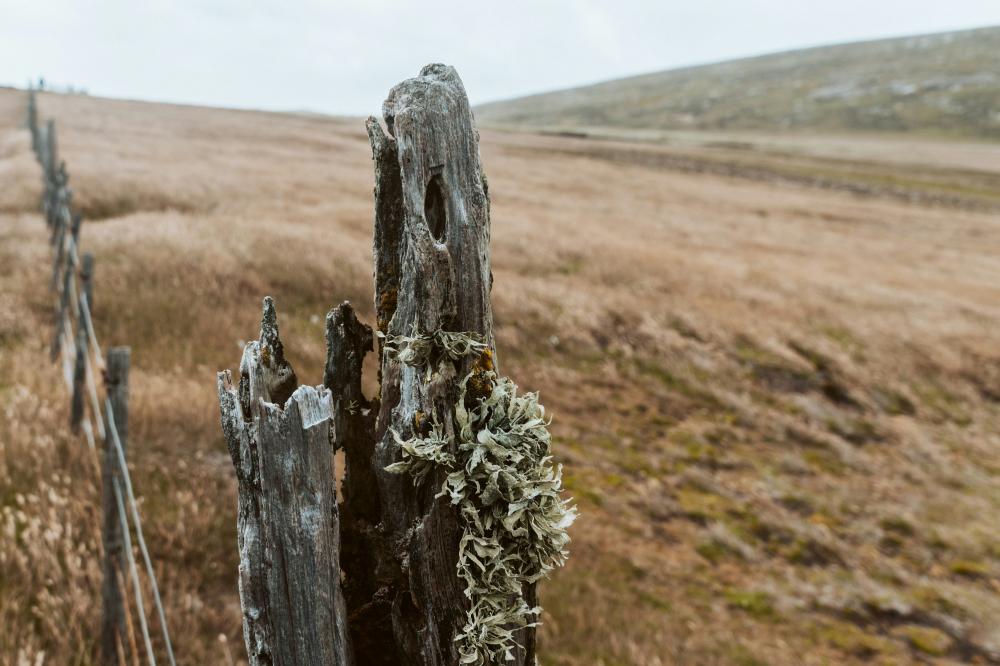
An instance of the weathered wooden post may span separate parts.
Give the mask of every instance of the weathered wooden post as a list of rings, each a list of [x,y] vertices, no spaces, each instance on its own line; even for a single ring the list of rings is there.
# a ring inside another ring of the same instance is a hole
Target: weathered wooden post
[[[81,281],[81,296],[86,298],[86,308],[80,308],[84,312],[83,316],[85,319],[87,313],[93,312],[93,291],[94,269],[94,257],[91,252],[87,252],[82,255],[80,275]],[[85,321],[84,325],[86,329],[93,324]]]
[[[54,266],[53,277],[53,286],[61,281],[61,289],[59,293],[59,305],[56,314],[55,330],[50,350],[51,361],[55,361],[59,355],[66,327],[66,320],[70,303],[70,294],[77,255],[75,251],[64,252],[66,260]],[[63,244],[75,246],[78,239],[82,218],[78,215],[74,215],[68,243]]]
[[[247,343],[241,363],[238,388],[234,388],[229,371],[217,375],[223,430],[237,473],[239,493],[238,536],[240,555],[240,593],[244,624],[244,634],[251,666],[346,666],[352,663],[347,636],[347,617],[340,585],[339,542],[331,434],[331,393],[324,387],[297,386],[296,376],[284,357],[273,301],[265,299],[259,340]]]
[[[41,136],[41,142],[39,158],[42,168],[43,185],[42,208],[45,214],[47,223],[52,229],[52,233],[50,237],[50,243],[54,244],[56,239],[57,223],[54,212],[56,207],[55,203],[58,190],[57,183],[57,171],[56,162],[57,156],[56,133],[54,121],[50,119],[45,125],[45,129]]]
[[[39,151],[38,133],[37,110],[37,100],[35,91],[32,87],[28,92],[28,115],[27,122],[31,137],[32,149],[37,158]]]
[[[81,325],[78,329],[75,343],[76,353],[73,375],[73,387],[71,403],[70,424],[72,432],[78,433],[80,429],[84,415],[87,356],[88,341],[85,327]]]
[[[58,155],[55,120],[51,119],[47,121],[45,149],[46,148],[44,164],[46,180],[51,183],[55,183],[56,179],[58,164]]]
[[[65,260],[78,240],[81,219],[78,214],[71,215],[71,222],[68,228],[65,223],[65,216],[60,212],[56,223],[58,231],[55,241],[55,252],[53,260],[50,289],[54,291],[58,288],[65,266],[69,264]]]
[[[101,661],[106,666],[119,666],[119,649],[126,635],[126,614],[117,572],[125,570],[125,563],[121,525],[114,489],[115,480],[120,478],[119,462],[113,438],[109,435],[105,438],[106,444],[102,466],[103,529],[102,538],[104,556],[103,565],[101,649]],[[123,450],[127,450],[129,421],[128,422],[130,347],[114,347],[109,350],[106,363],[106,392],[111,404],[114,421]]]
[[[385,608],[391,619],[391,635],[384,638],[400,652],[388,662],[411,659],[413,663],[444,666],[459,663],[458,642],[470,604],[456,571],[461,535],[458,510],[445,499],[436,496],[447,473],[439,468],[423,486],[415,487],[411,478],[386,471],[387,466],[400,461],[401,449],[393,435],[426,434],[432,422],[440,422],[446,437],[454,434],[451,413],[459,394],[459,381],[482,359],[493,355],[489,237],[489,204],[479,154],[477,134],[463,84],[453,68],[431,64],[416,77],[394,87],[382,108],[389,135],[385,134],[377,120],[371,117],[367,124],[375,165],[375,286],[376,314],[380,332],[395,338],[446,331],[476,333],[486,345],[481,355],[470,355],[443,366],[428,379],[427,369],[381,352],[382,390],[375,435],[374,466],[381,498],[383,539],[394,546],[392,561],[382,563]],[[516,664],[533,663],[533,655],[520,654]]]
[[[42,175],[43,181],[47,181],[48,168],[47,165],[47,157],[48,151],[47,147],[48,141],[48,123],[42,126],[39,126],[38,139],[38,149],[36,155],[39,164],[42,168]]]
[[[381,515],[375,552],[378,599],[392,626],[383,642],[395,645],[395,656],[380,661],[426,666],[512,664],[535,664],[536,582],[565,560],[566,532],[576,513],[561,496],[561,470],[552,465],[547,420],[535,394],[518,394],[515,383],[499,373],[492,331],[489,204],[487,182],[480,163],[478,136],[462,81],[452,67],[429,64],[417,76],[394,87],[382,108],[388,136],[374,117],[367,122],[375,164],[375,301],[380,343],[381,388],[371,461],[377,478]]]
[[[45,159],[46,149],[45,147],[47,140],[46,134],[47,130],[46,126],[39,125],[38,130],[38,137],[36,154],[36,158],[39,164],[42,168],[42,176],[44,181],[45,175]]]
[[[374,117],[367,124],[375,165],[375,311],[378,327],[381,388],[377,399],[367,400],[361,390],[363,358],[373,348],[373,330],[359,321],[348,302],[327,314],[327,357],[323,388],[299,387],[283,355],[272,303],[266,299],[260,339],[245,348],[237,390],[228,372],[218,374],[222,426],[239,479],[240,586],[245,637],[252,665],[268,663],[446,666],[530,665],[535,663],[536,582],[565,559],[566,530],[576,514],[560,496],[562,472],[552,465],[546,418],[535,394],[518,394],[514,382],[498,373],[492,330],[489,209],[486,180],[480,164],[478,138],[464,87],[454,68],[434,64],[394,88],[382,108],[388,135]],[[333,496],[330,458],[336,448],[346,454],[342,509],[322,501]],[[308,548],[289,549],[302,541],[300,514],[320,515]],[[324,653],[299,646],[302,635],[326,636],[337,649]],[[318,593],[323,599],[314,615],[299,614],[289,600],[309,603]],[[312,589],[303,593],[300,581],[312,571]],[[343,571],[343,603],[338,577],[327,572]],[[275,572],[285,576],[276,589]]]
[[[81,291],[78,295],[77,309],[78,315],[78,327],[76,345],[76,359],[74,368],[73,387],[70,422],[72,431],[77,433],[81,425],[84,414],[89,339],[88,332],[90,324],[88,320],[89,306],[92,295],[93,257],[92,253],[85,253],[82,258],[80,271]],[[96,410],[98,418],[100,412]]]
[[[58,184],[49,180],[46,175],[43,185],[43,197],[42,208],[47,224],[50,228],[50,244],[56,248],[60,248],[64,239],[66,228],[66,218],[58,206],[60,195]]]
[[[373,335],[370,327],[359,321],[350,303],[346,302],[329,311],[326,320],[327,356],[323,383],[331,392],[333,402],[334,448],[345,452],[345,473],[342,484],[341,525],[341,569],[345,572],[344,593],[350,620],[350,637],[356,663],[374,665],[394,663],[396,651],[391,640],[391,625],[389,601],[376,574],[380,562],[386,560],[384,540],[380,536],[381,507],[376,473],[372,462],[376,405],[366,399],[361,389],[362,367],[365,355],[373,349]]]
[[[57,247],[63,241],[72,198],[72,192],[68,184],[69,178],[65,163],[61,163],[55,173],[55,180],[49,180],[47,175],[44,184],[43,201],[42,206],[48,226],[51,228],[50,243]]]

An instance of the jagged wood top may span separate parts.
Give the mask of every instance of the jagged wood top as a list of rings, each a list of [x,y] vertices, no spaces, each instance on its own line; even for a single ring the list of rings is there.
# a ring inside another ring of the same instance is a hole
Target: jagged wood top
[[[339,529],[331,439],[332,395],[326,387],[298,386],[294,372],[284,356],[273,299],[265,298],[259,339],[246,344],[241,362],[239,388],[234,390],[230,371],[217,374],[223,432],[237,472],[239,491],[238,537],[240,550],[240,592],[244,618],[244,630],[251,666],[351,664],[346,615],[340,583]]]

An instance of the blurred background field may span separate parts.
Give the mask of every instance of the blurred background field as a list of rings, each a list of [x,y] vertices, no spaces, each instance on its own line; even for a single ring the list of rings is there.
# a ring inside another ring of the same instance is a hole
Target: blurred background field
[[[965,135],[903,131],[858,134],[827,123],[781,136],[770,127],[618,127],[581,117],[534,133],[484,109],[481,148],[492,200],[494,301],[500,363],[524,389],[539,390],[553,421],[554,447],[580,509],[568,566],[543,586],[542,664],[658,664],[1000,663],[1000,325],[1000,144]],[[235,479],[219,429],[214,372],[237,366],[243,340],[256,335],[261,297],[276,298],[287,354],[303,382],[319,384],[324,356],[323,319],[327,309],[348,298],[371,323],[372,163],[362,119],[225,110],[42,93],[40,115],[54,118],[84,224],[80,245],[96,254],[95,315],[102,342],[132,345],[131,462],[180,662],[202,664],[244,660],[236,582]],[[93,664],[99,614],[98,485],[83,445],[67,432],[67,398],[47,357],[51,311],[48,238],[38,208],[40,177],[23,124],[27,95],[5,88],[0,97],[0,664]]]

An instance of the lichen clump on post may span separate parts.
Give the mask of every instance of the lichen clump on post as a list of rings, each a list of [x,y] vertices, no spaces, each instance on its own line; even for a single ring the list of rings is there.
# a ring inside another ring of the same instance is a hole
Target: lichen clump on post
[[[410,473],[417,485],[438,465],[449,471],[438,497],[447,497],[459,510],[463,528],[457,569],[471,604],[463,630],[457,638],[462,664],[486,665],[514,660],[515,630],[536,624],[541,608],[530,606],[524,596],[524,586],[535,582],[566,561],[567,529],[577,516],[569,500],[560,499],[562,467],[551,463],[549,426],[536,393],[518,394],[514,381],[496,374],[490,363],[480,364],[462,380],[452,415],[454,436],[440,422],[432,422],[429,433],[404,440],[397,431],[392,434],[401,450],[402,460],[385,468],[392,473]],[[429,368],[473,354],[488,357],[488,345],[474,334],[439,331],[433,334],[386,337],[385,348],[390,357],[411,366]],[[479,397],[469,391],[470,380],[488,389]]]
[[[426,367],[429,373],[442,360],[446,358],[455,361],[470,355],[478,355],[488,350],[488,346],[477,335],[439,330],[432,334],[422,334],[414,330],[410,336],[385,336],[379,332],[380,337],[384,338],[384,349],[389,358],[413,367]]]

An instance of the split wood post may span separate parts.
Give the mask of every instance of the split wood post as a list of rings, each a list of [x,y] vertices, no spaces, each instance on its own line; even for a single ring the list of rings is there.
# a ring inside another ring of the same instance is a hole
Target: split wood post
[[[104,555],[103,566],[101,650],[101,663],[105,666],[119,666],[119,643],[117,638],[126,636],[126,612],[123,602],[122,592],[116,572],[125,570],[125,558],[121,525],[114,489],[115,480],[120,479],[121,473],[114,439],[106,423],[105,449],[102,470],[103,524],[102,538]],[[114,347],[109,350],[106,362],[106,392],[110,402],[115,425],[123,450],[127,451],[129,424],[128,420],[130,347]]]
[[[240,553],[239,582],[244,631],[250,666],[347,666],[352,663],[347,635],[347,619],[340,581],[338,520],[331,439],[331,394],[325,387],[298,386],[293,370],[284,357],[273,301],[265,299],[259,340],[247,343],[241,363],[238,388],[234,388],[229,371],[217,374],[223,432],[238,475],[238,541]]]
[[[362,368],[365,355],[373,349],[372,329],[359,321],[350,303],[346,301],[329,312],[326,319],[327,356],[323,383],[331,392],[333,404],[334,449],[344,451],[345,472],[342,484],[341,521],[341,568],[344,573],[344,593],[348,612],[351,646],[357,664],[381,665],[399,663],[392,641],[391,604],[377,575],[379,563],[390,559],[385,553],[385,542],[380,535],[381,509],[376,472],[373,465],[374,431],[377,403],[368,401],[361,390]]]

